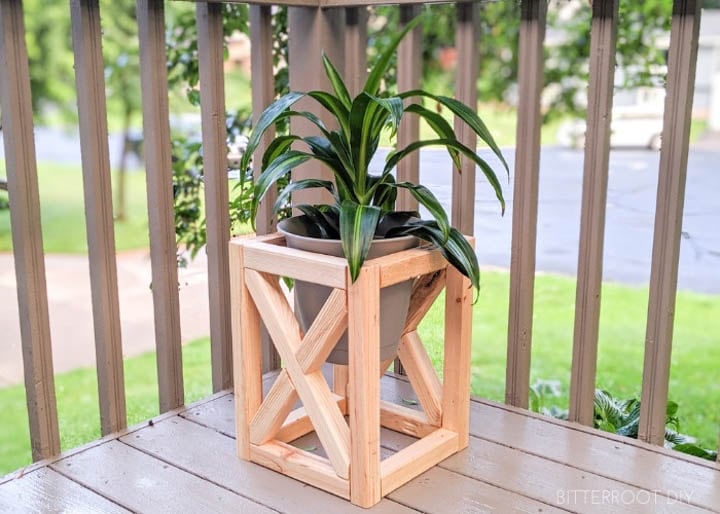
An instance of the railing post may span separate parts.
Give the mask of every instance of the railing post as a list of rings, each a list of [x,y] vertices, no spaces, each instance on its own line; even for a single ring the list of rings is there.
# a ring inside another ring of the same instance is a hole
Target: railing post
[[[22,344],[26,394],[33,461],[48,458],[60,452],[60,444],[54,382],[54,377],[40,214],[40,207],[32,112],[31,94],[22,0],[0,0],[0,99],[2,110],[5,156],[10,204],[10,211]]]
[[[456,3],[457,16],[456,35],[457,61],[456,74],[456,88],[455,95],[456,99],[476,110],[478,99],[477,84],[479,57],[478,52],[479,30],[479,5],[474,2]],[[452,182],[452,210],[451,215],[452,223],[461,233],[472,236],[474,232],[475,188],[476,167],[475,162],[462,155],[460,170],[453,165]],[[455,125],[455,130],[460,142],[472,149],[477,148],[477,138],[474,132],[456,116]]]
[[[152,279],[160,411],[164,412],[181,406],[184,402],[178,284],[172,187],[172,175],[165,40],[164,5],[163,0],[137,0],[137,14],[140,45],[140,59],[148,205],[151,255]]]
[[[351,95],[356,95],[361,92],[367,77],[367,32],[368,12],[367,7],[352,7],[346,9],[345,69],[344,76],[348,89]]]
[[[402,92],[419,88],[422,70],[422,26],[418,25],[401,41],[398,47],[397,66],[397,80],[398,90]],[[414,152],[398,163],[397,172],[398,181],[409,181],[417,184],[419,180],[419,152]],[[397,135],[397,142],[398,148],[402,148],[419,139],[419,120],[417,116],[410,116],[404,119]],[[418,5],[400,5],[400,30],[421,12],[422,7]],[[398,191],[397,210],[417,210],[418,202],[412,197],[408,191]],[[402,371],[398,366],[399,362],[396,362],[396,371]]]
[[[584,164],[584,171],[577,286],[576,293],[574,338],[570,393],[569,420],[592,426],[602,281],[603,253],[610,142],[610,126],[613,94],[618,10],[618,0],[599,1],[593,2],[592,9],[590,61],[590,74]]]
[[[688,159],[690,125],[694,89],[701,7],[702,2],[698,0],[674,0],[668,63],[668,74],[661,150],[651,271],[639,433],[639,439],[662,446],[664,440],[676,295],[681,233]]]
[[[230,237],[230,226],[228,206],[228,176],[225,113],[223,30],[222,4],[199,2],[196,7],[198,35],[198,54],[201,96],[202,127],[207,241],[209,302],[213,391],[217,392],[232,387],[232,347],[228,244]]]
[[[85,212],[92,299],[101,427],[101,433],[105,435],[126,428],[126,412],[122,347],[112,202],[112,190],[109,152],[100,12],[98,0],[71,0],[72,27],[84,188]]]
[[[513,204],[513,217],[507,359],[506,376],[506,403],[527,409],[528,403],[532,334],[538,199],[538,190],[541,142],[541,95],[543,87],[543,46],[545,33],[547,0],[523,0],[521,9],[518,68],[519,97]]]

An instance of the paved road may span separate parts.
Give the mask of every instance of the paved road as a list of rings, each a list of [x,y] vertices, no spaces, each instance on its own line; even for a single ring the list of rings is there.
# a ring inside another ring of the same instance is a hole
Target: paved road
[[[658,173],[659,153],[645,150],[615,150],[611,153],[606,224],[604,274],[605,280],[630,284],[645,284],[649,281]],[[581,151],[549,147],[542,150],[539,195],[537,246],[537,270],[575,276],[577,267],[582,189],[582,169],[583,155]],[[679,289],[720,294],[720,146],[717,151],[694,149],[690,151],[679,277]],[[513,195],[507,180],[503,181],[507,205],[505,216],[501,218],[497,200],[484,178],[478,175],[475,209],[477,249],[481,265],[509,268],[510,260]],[[449,181],[450,160],[445,151],[426,151],[421,160],[421,181],[432,188],[447,208],[450,203],[451,188]],[[505,150],[505,154],[512,170],[513,150]],[[493,156],[487,154],[487,160],[494,163]],[[374,162],[377,170],[381,165],[379,160]]]

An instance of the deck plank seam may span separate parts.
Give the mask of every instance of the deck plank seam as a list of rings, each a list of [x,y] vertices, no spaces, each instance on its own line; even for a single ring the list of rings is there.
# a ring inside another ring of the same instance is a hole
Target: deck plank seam
[[[176,469],[181,472],[195,477],[200,479],[204,482],[210,483],[235,495],[243,498],[255,504],[259,505],[279,514],[285,514],[274,508],[262,503],[255,498],[246,495],[227,486],[203,476],[189,469],[183,468],[172,462],[161,457],[163,456],[147,451],[143,448],[136,447],[131,444],[120,439],[117,440],[119,442],[128,447],[144,454],[160,462]],[[165,422],[170,421],[166,418]]]
[[[582,425],[562,420],[517,408],[497,402],[477,397],[472,397],[471,401],[483,406],[497,409],[556,426],[584,434],[629,446],[669,458],[686,462],[720,472],[718,466],[715,462],[706,460],[651,444],[635,439],[603,431]]]
[[[128,506],[123,504],[100,491],[98,491],[90,487],[67,474],[57,467],[56,468],[57,462],[55,462],[34,470],[33,472],[39,471],[41,469],[48,468],[71,481],[92,494],[96,495],[125,510],[134,514],[137,514],[137,511]]]
[[[609,480],[618,484],[630,486],[644,491],[648,491],[666,498],[710,512],[719,514],[720,510],[709,509],[707,506],[687,501],[683,498],[678,498],[669,495],[660,490],[653,489],[649,489],[641,485],[626,481],[626,480],[599,473],[596,470],[583,468],[566,462],[515,446],[494,440],[488,437],[483,437],[475,435],[471,433],[471,437],[480,441],[486,441],[512,450],[516,450],[524,454],[532,456],[570,468],[574,469],[592,476]],[[449,471],[455,471],[444,466],[444,461],[437,465]],[[458,474],[466,475],[463,472]],[[537,500],[535,497],[531,499]]]

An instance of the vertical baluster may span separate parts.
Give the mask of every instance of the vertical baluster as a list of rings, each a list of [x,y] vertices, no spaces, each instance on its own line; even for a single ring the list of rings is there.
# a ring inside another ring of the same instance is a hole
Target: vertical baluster
[[[456,33],[457,65],[456,87],[455,98],[476,110],[478,100],[477,83],[478,73],[479,7],[476,2],[456,3],[457,17]],[[475,182],[476,168],[474,161],[464,156],[461,159],[461,169],[453,167],[452,182],[452,224],[465,235],[474,235]],[[474,132],[460,119],[456,117],[455,124],[455,130],[460,142],[472,149],[477,148],[477,138]]]
[[[228,249],[230,230],[228,203],[227,148],[226,144],[223,31],[222,4],[199,2],[196,7],[198,35],[198,53],[201,99],[205,200],[207,235],[208,279],[213,391],[217,392],[232,387],[232,347]]]
[[[610,129],[615,63],[615,45],[617,32],[618,0],[603,2],[594,2],[592,8],[590,63],[590,74],[584,166],[584,171],[577,286],[576,295],[574,339],[569,418],[574,421],[589,425],[593,423],[593,412],[602,280],[602,267],[610,142]]]
[[[506,403],[527,409],[530,372],[536,248],[538,193],[541,141],[541,96],[543,85],[543,46],[545,33],[547,0],[523,0],[521,9],[518,68],[519,97],[513,204],[513,222],[511,262],[507,365],[506,374]]]
[[[662,446],[664,439],[676,295],[681,233],[687,169],[691,115],[695,79],[701,4],[700,0],[674,0],[668,63],[667,93],[665,105],[653,245],[642,391],[642,403],[639,432],[639,439]]]
[[[354,96],[361,92],[365,83],[367,76],[367,33],[368,11],[366,7],[352,7],[346,9],[345,69],[344,70],[344,77],[350,94]]]
[[[2,109],[5,156],[10,204],[10,213],[22,342],[25,383],[33,461],[59,454],[60,445],[55,394],[46,282],[40,218],[40,207],[32,114],[32,106],[22,1],[18,0],[0,0],[0,98]]]
[[[176,247],[174,233],[174,205],[172,191],[172,178],[165,40],[164,5],[163,0],[137,0],[137,14],[140,44],[141,77],[148,205],[150,236],[153,295],[160,411],[164,412],[180,406],[184,402]]]
[[[92,299],[101,427],[103,436],[126,427],[126,415],[122,347],[113,218],[111,172],[109,155],[104,70],[102,51],[100,13],[98,0],[71,0],[72,31],[74,51],[84,189],[85,211]]]

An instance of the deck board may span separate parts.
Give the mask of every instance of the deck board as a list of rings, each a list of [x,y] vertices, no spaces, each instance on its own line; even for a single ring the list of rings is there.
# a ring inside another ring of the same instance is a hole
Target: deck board
[[[473,401],[471,408],[471,446],[395,491],[369,512],[387,513],[508,512],[651,513],[720,512],[720,469],[709,463],[626,439],[486,401]],[[217,394],[192,407],[155,418],[154,422],[129,430],[41,465],[0,485],[0,512],[43,512],[66,511],[95,512],[242,512],[363,512],[341,499],[236,457],[233,394]],[[382,398],[414,408],[415,396],[406,380],[387,376],[382,383]],[[382,429],[383,457],[414,441],[410,437]],[[311,434],[294,443],[324,453],[315,436]],[[266,376],[265,387],[271,385],[273,376]]]
[[[125,514],[129,511],[54,471],[48,468],[41,468],[3,484],[0,488],[0,512],[11,512],[15,514],[78,512],[89,514]]]

